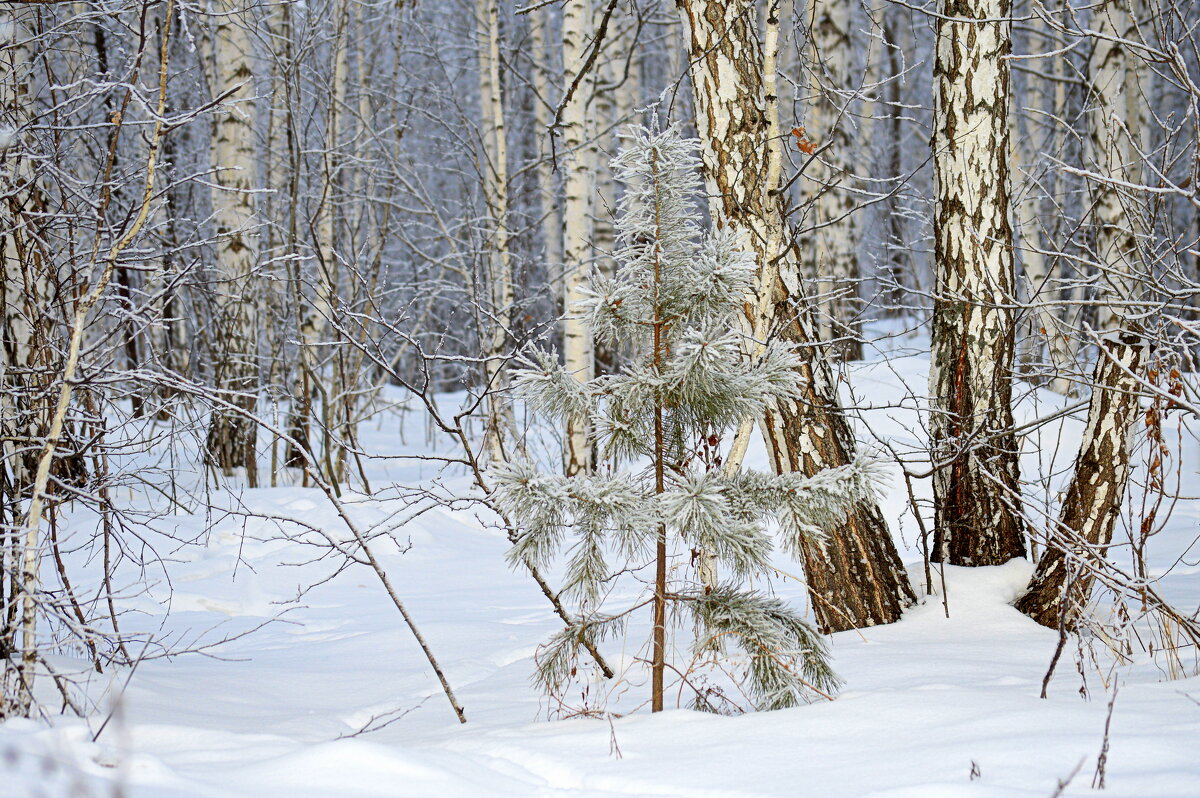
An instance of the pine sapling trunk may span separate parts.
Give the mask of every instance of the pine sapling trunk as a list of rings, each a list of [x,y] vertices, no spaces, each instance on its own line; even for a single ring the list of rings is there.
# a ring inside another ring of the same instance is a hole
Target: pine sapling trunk
[[[653,608],[654,616],[652,673],[652,712],[663,711],[664,699],[665,657],[667,529],[665,525],[659,525],[657,535],[655,585]],[[664,493],[663,436],[662,408],[660,404],[655,411],[655,446],[656,494]],[[659,326],[656,322],[655,331],[656,341],[659,336]]]
[[[539,650],[537,680],[552,697],[562,697],[579,675],[576,666],[585,646],[623,633],[628,617],[653,605],[650,650],[643,658],[651,673],[651,711],[664,710],[667,658],[677,653],[675,642],[691,650],[689,672],[698,669],[732,679],[758,710],[797,706],[812,692],[825,696],[839,684],[819,634],[797,611],[753,582],[769,573],[774,540],[765,524],[772,521],[797,536],[816,537],[812,524],[832,524],[873,496],[878,477],[876,462],[866,457],[813,478],[727,470],[716,458],[717,434],[778,401],[798,402],[806,386],[799,349],[772,339],[751,359],[739,328],[743,302],[754,288],[760,264],[755,253],[717,217],[712,232],[704,230],[693,202],[698,190],[696,145],[673,125],[662,131],[636,126],[629,137],[633,142],[612,163],[625,189],[618,201],[615,271],[611,278],[595,281],[595,295],[581,307],[587,328],[598,340],[628,347],[632,366],[624,374],[580,381],[571,365],[542,349],[514,378],[514,391],[530,411],[564,428],[569,418],[588,418],[602,468],[584,478],[546,474],[529,457],[493,467],[492,500],[501,516],[517,522],[509,563],[548,564],[569,551],[561,595],[578,602],[579,614]],[[607,610],[617,579],[643,582],[650,568],[655,578],[623,612]],[[696,561],[686,564],[685,549],[709,553],[726,574],[721,583],[696,576]],[[695,709],[722,712],[733,707],[720,691],[693,688]],[[671,612],[691,613],[692,634],[669,640],[667,627]],[[721,648],[736,645],[747,659],[725,665]],[[671,689],[688,690],[693,681],[685,675]],[[683,575],[668,582],[674,566]],[[797,552],[788,534],[783,545]]]
[[[652,671],[652,712],[663,711],[665,661],[667,531],[665,524],[660,524],[657,533],[655,586],[653,607],[654,615]],[[655,303],[653,326],[654,367],[656,372],[662,372],[662,337],[664,322],[658,297],[661,280],[661,207],[656,199],[655,211],[656,237],[654,267],[654,281]],[[661,397],[655,404],[654,434],[655,494],[661,494],[665,491],[664,468],[664,447],[663,404]],[[651,161],[657,166],[657,152]]]

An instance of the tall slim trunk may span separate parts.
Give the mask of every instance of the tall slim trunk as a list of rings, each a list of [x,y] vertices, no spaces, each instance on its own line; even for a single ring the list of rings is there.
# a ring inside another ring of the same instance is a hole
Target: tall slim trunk
[[[300,218],[302,209],[301,182],[303,159],[296,115],[304,100],[295,48],[296,31],[290,3],[279,4],[276,18],[278,25],[273,38],[276,48],[273,57],[277,70],[272,101],[271,147],[273,158],[269,161],[268,178],[278,213],[270,220],[279,227],[281,254],[297,254],[302,251]],[[311,303],[305,296],[305,261],[293,256],[285,264],[285,277],[291,308],[290,322],[293,326],[297,342],[291,382],[288,427],[289,441],[285,450],[283,465],[302,470],[302,485],[307,486],[309,481],[308,463],[316,466],[319,461],[312,440],[312,421],[317,400],[322,389],[314,346],[318,322],[312,317],[329,313],[327,308],[317,308],[322,293]]]
[[[1139,413],[1139,381],[1145,349],[1143,337],[1132,329],[1103,339],[1093,378],[1093,389],[1085,431],[1057,526],[1049,531],[1046,550],[1042,555],[1025,594],[1015,603],[1017,608],[1045,627],[1058,628],[1061,621],[1072,627],[1090,598],[1095,562],[1104,558],[1120,513],[1128,481],[1132,432]]]
[[[30,12],[17,6],[4,12],[5,21],[11,25],[11,37],[0,50],[0,122],[14,134],[0,154],[0,229],[3,263],[3,309],[0,351],[0,430],[3,456],[15,490],[31,483],[36,454],[25,455],[18,451],[17,441],[36,438],[48,407],[37,411],[31,403],[35,395],[47,387],[48,350],[47,339],[52,286],[50,263],[41,250],[35,219],[42,201],[29,156],[29,134],[26,128],[31,118],[28,82],[32,59],[25,22]]]
[[[31,61],[31,47],[25,22],[31,10],[15,7],[5,10],[3,18],[11,27],[10,38],[0,45],[0,122],[14,133],[0,155],[0,254],[3,258],[0,328],[0,498],[0,518],[13,533],[5,536],[0,564],[5,568],[0,577],[4,614],[0,621],[0,719],[11,713],[28,714],[30,698],[25,654],[18,640],[23,620],[20,611],[25,597],[32,596],[38,587],[37,574],[24,567],[31,555],[18,532],[24,525],[37,464],[36,442],[47,430],[50,405],[38,395],[48,395],[51,385],[48,340],[51,296],[50,263],[38,245],[36,214],[41,201],[29,155],[29,135],[26,128],[31,118],[28,80]]]
[[[599,56],[595,67],[597,78],[591,105],[596,133],[590,146],[595,170],[592,231],[593,269],[603,278],[611,278],[615,273],[616,263],[613,253],[615,240],[616,180],[610,161],[615,154],[616,131],[613,127],[617,120],[616,98],[613,89],[618,61],[622,60],[623,41],[620,30],[610,30],[605,42],[605,51]],[[601,365],[609,366],[608,354],[600,351],[603,347],[596,344],[596,357]]]
[[[664,710],[664,694],[666,651],[666,640],[667,560],[668,554],[666,525],[659,523],[656,536],[655,581],[653,600],[652,684],[652,713]],[[658,242],[662,240],[660,234],[654,249],[653,291],[654,295],[653,340],[653,370],[656,375],[662,375],[664,320],[660,315],[659,294],[661,287],[661,250]],[[666,443],[664,435],[664,405],[658,400],[654,408],[654,442],[655,495],[662,495],[665,490],[665,475]],[[655,229],[661,234],[661,204],[657,195],[655,199]]]
[[[216,111],[211,157],[215,171],[213,199],[216,231],[216,307],[215,378],[224,400],[240,408],[242,413],[215,408],[210,424],[207,446],[210,457],[229,476],[239,467],[245,468],[250,486],[257,486],[256,425],[250,417],[257,407],[258,373],[257,353],[258,299],[256,271],[259,250],[255,198],[251,190],[256,180],[255,123],[253,74],[250,66],[251,40],[247,28],[249,21],[238,0],[218,0],[213,52],[215,63],[214,95],[228,98]]]
[[[263,200],[262,213],[265,223],[261,254],[264,264],[269,264],[264,277],[265,322],[264,336],[264,380],[270,388],[272,418],[278,418],[279,395],[286,392],[294,396],[294,386],[302,381],[295,374],[287,355],[292,339],[288,301],[290,264],[280,221],[284,216],[287,203],[285,188],[287,182],[285,153],[288,122],[287,104],[288,100],[287,75],[290,46],[290,34],[286,11],[275,7],[264,19],[265,38],[269,43],[269,96],[266,102],[264,147],[260,153],[264,168],[264,186],[268,191]],[[281,470],[292,445],[273,432],[270,437],[269,487],[278,487]],[[290,422],[295,404],[294,400],[286,404]],[[280,444],[285,445],[285,460],[280,460]],[[289,423],[288,432],[294,432]]]
[[[161,284],[164,292],[162,299],[162,323],[161,344],[163,353],[162,362],[174,374],[186,380],[192,378],[192,336],[189,328],[193,321],[189,317],[184,289],[177,279],[182,267],[180,254],[181,238],[179,229],[180,211],[184,201],[184,192],[174,177],[178,174],[177,155],[191,139],[187,126],[163,139],[163,161],[165,202]],[[160,390],[160,420],[167,420],[170,416],[169,400],[176,395],[174,388],[164,385]],[[177,26],[171,33],[172,41],[179,41],[179,23],[177,15],[173,24]]]
[[[877,137],[885,142],[883,146],[887,154],[887,178],[896,181],[894,190],[899,191],[899,182],[905,170],[903,128],[904,124],[903,93],[905,66],[902,55],[908,51],[904,25],[896,23],[894,7],[884,10],[883,34],[885,51],[880,55],[887,59],[886,109],[883,113],[886,134]],[[911,292],[916,286],[912,254],[908,243],[901,196],[897,194],[890,197],[886,205],[886,268],[888,273],[886,291],[888,300],[883,312],[898,316],[906,315]]]
[[[533,62],[532,81],[537,97],[534,101],[534,114],[537,126],[540,160],[537,167],[538,183],[541,193],[542,220],[541,225],[545,262],[552,293],[557,303],[565,296],[562,281],[563,260],[562,247],[563,223],[562,208],[558,200],[557,182],[550,156],[550,140],[548,129],[552,119],[554,97],[551,92],[552,56],[547,45],[546,25],[547,9],[539,9],[529,13],[529,39]]]
[[[691,58],[691,71],[704,174],[714,213],[737,233],[744,247],[756,255],[760,268],[758,293],[747,298],[746,330],[760,341],[773,330],[800,346],[807,389],[801,399],[772,406],[761,423],[775,469],[780,473],[796,471],[808,474],[849,463],[854,454],[854,437],[839,406],[836,385],[828,363],[813,344],[817,339],[815,325],[802,288],[799,262],[785,218],[781,182],[781,156],[774,82],[778,19],[769,17],[766,52],[760,47],[755,10],[752,0],[679,0]],[[803,543],[806,573],[819,625],[828,632],[895,621],[915,598],[882,515],[875,502],[864,502],[820,544]]]
[[[484,241],[488,300],[490,308],[489,321],[481,332],[486,338],[484,375],[486,388],[489,392],[486,449],[494,462],[505,462],[515,427],[504,394],[506,371],[503,358],[509,340],[514,293],[511,258],[508,249],[508,150],[501,71],[501,41],[498,0],[476,0],[476,15],[478,58],[483,139],[481,167],[489,219],[489,237]]]
[[[1137,10],[1137,0],[1108,0],[1093,10],[1091,26],[1097,33],[1088,65],[1090,86],[1087,121],[1087,155],[1096,171],[1112,181],[1140,182],[1140,158],[1135,143],[1146,151],[1140,139],[1147,127],[1145,121],[1147,98],[1142,91],[1139,59],[1117,39],[1138,40],[1133,11]],[[1108,180],[1100,180],[1091,184],[1091,220],[1094,231],[1094,256],[1100,268],[1098,299],[1094,327],[1101,333],[1122,330],[1123,304],[1132,301],[1139,292],[1138,281],[1144,265],[1138,255],[1137,214],[1127,193]]]
[[[350,33],[350,2],[343,0],[336,9],[335,40],[331,61],[331,96],[327,113],[325,150],[322,173],[323,194],[317,246],[318,253],[316,295],[318,312],[311,317],[317,324],[312,340],[320,341],[338,335],[337,345],[331,348],[321,404],[323,435],[322,458],[328,478],[336,484],[346,481],[346,447],[352,444],[344,438],[349,409],[348,399],[353,396],[355,386],[345,370],[346,351],[334,321],[350,298],[343,293],[346,289],[342,275],[341,260],[344,252],[352,251],[352,242],[344,241],[346,193],[343,146],[343,111],[348,96]]]
[[[376,152],[368,132],[375,129],[376,107],[371,88],[376,66],[386,49],[382,42],[398,42],[367,19],[369,7],[356,3],[351,5],[350,39],[356,46],[354,81],[356,97],[352,102],[357,111],[352,132],[354,166],[350,171],[348,194],[353,198],[348,224],[348,244],[357,252],[369,253],[372,260],[366,277],[354,275],[348,281],[348,300],[344,303],[358,309],[367,298],[376,296],[385,274],[382,264],[386,249],[392,238],[392,207],[372,201],[377,195],[378,170],[372,166],[376,161]],[[373,371],[366,353],[366,336],[370,334],[365,326],[349,336],[352,340],[339,350],[342,378],[350,388],[344,392],[341,422],[342,458],[353,457],[365,490],[369,490],[359,455],[358,425],[362,406],[375,407],[381,386],[372,376]]]
[[[595,176],[593,204],[593,270],[606,280],[615,274],[615,223],[617,188],[615,177],[610,161],[619,148],[622,131],[632,110],[628,101],[632,80],[626,80],[625,69],[630,50],[632,32],[623,26],[615,25],[609,28],[604,50],[598,58],[596,68],[598,75],[592,105],[596,134],[591,145]],[[617,353],[604,342],[597,341],[593,344],[596,369],[602,373],[613,373],[617,367]]]
[[[1025,113],[1021,115],[1015,107],[1010,117],[1010,140],[1014,170],[1014,233],[1022,283],[1030,307],[1027,344],[1023,356],[1049,367],[1051,375],[1043,384],[1051,390],[1067,396],[1073,392],[1074,384],[1066,375],[1073,354],[1061,315],[1055,304],[1061,293],[1056,276],[1050,272],[1054,261],[1045,256],[1042,205],[1044,193],[1040,168],[1043,162],[1037,144],[1045,138],[1037,133],[1045,113],[1055,113],[1046,89],[1047,80],[1041,75],[1032,72],[1026,76]],[[1039,17],[1029,23],[1032,51],[1048,48],[1049,31]],[[1019,125],[1023,117],[1025,121],[1024,132]]]
[[[1052,75],[1053,94],[1051,112],[1055,120],[1076,119],[1086,102],[1086,92],[1077,78],[1080,72],[1079,60],[1065,52],[1054,60]],[[1057,309],[1065,331],[1075,331],[1081,328],[1084,309],[1077,301],[1082,298],[1085,288],[1077,270],[1072,269],[1060,258],[1053,266],[1066,277],[1065,284],[1057,287],[1057,299],[1064,303]],[[1071,200],[1066,213],[1055,213],[1050,220],[1042,219],[1047,231],[1046,240],[1052,242],[1069,240],[1074,233],[1076,222],[1072,217],[1082,213],[1087,197]],[[1069,33],[1076,13],[1071,0],[1056,0],[1052,12],[1058,17],[1053,41],[1046,49],[1066,50],[1075,38]],[[1053,126],[1050,148],[1057,158],[1067,158],[1079,133],[1070,125],[1056,122]],[[1061,203],[1079,192],[1077,178],[1062,169],[1055,169],[1051,178],[1051,194]],[[1060,363],[1078,362],[1084,344],[1079,335],[1070,334],[1055,338],[1054,344],[1061,349]]]
[[[581,315],[574,308],[584,298],[591,251],[591,199],[595,170],[593,150],[589,145],[594,135],[586,104],[592,90],[586,79],[577,89],[563,112],[563,159],[565,163],[563,229],[563,357],[566,368],[579,380],[588,381],[594,374],[593,341]],[[591,0],[565,0],[562,19],[564,92],[586,59],[591,18]],[[573,419],[568,422],[565,438],[564,465],[568,476],[590,471],[592,456],[583,420]]]
[[[352,389],[337,372],[341,347],[327,347],[328,332],[342,288],[339,239],[343,206],[342,177],[342,112],[346,101],[348,73],[349,2],[341,0],[334,9],[334,37],[331,43],[329,67],[330,91],[325,117],[325,137],[320,179],[321,191],[317,209],[313,291],[311,299],[296,310],[301,316],[302,355],[307,385],[303,400],[311,422],[315,400],[320,397],[321,460],[326,479],[335,484],[344,481],[342,446],[339,435],[343,393]],[[306,430],[306,443],[310,433]]]
[[[120,324],[126,368],[130,371],[137,371],[141,364],[141,352],[134,305],[135,295],[138,291],[137,281],[131,270],[122,264],[116,267],[116,293],[122,304],[122,319]],[[92,29],[97,72],[101,81],[110,81],[107,39],[103,25],[93,22]],[[142,416],[145,411],[145,398],[142,386],[136,380],[130,387],[131,408],[135,416]],[[104,115],[111,118],[114,110],[112,93],[104,93]],[[114,199],[120,196],[121,186],[113,186]],[[118,158],[114,152],[114,169],[118,164]]]
[[[943,0],[937,22],[934,71],[936,87],[933,142],[935,165],[935,286],[930,382],[933,405],[930,423],[932,454],[938,466],[934,473],[935,523],[934,559],[958,565],[995,565],[1025,554],[1024,530],[1020,512],[1018,457],[1011,406],[1015,335],[1015,299],[1011,225],[1009,219],[1009,54],[1011,50],[1011,0]]]
[[[1136,40],[1135,18],[1136,0],[1110,0],[1093,10],[1092,28],[1097,34],[1089,63],[1088,153],[1101,177],[1090,185],[1095,254],[1101,271],[1096,327],[1102,334],[1094,377],[1087,424],[1057,528],[1050,531],[1048,543],[1025,595],[1017,603],[1017,608],[1045,626],[1073,625],[1090,598],[1093,576],[1088,568],[1104,556],[1120,512],[1128,481],[1130,443],[1139,412],[1139,379],[1146,347],[1138,323],[1126,320],[1127,304],[1136,300],[1135,275],[1142,274],[1147,264],[1135,228],[1137,212],[1126,207],[1118,183],[1138,181],[1138,155],[1131,137],[1140,136],[1143,129],[1139,60],[1115,39]]]
[[[854,83],[851,71],[852,0],[812,0],[805,14],[809,15],[813,103],[806,115],[807,132],[822,149],[819,160],[808,168],[813,172],[806,182],[815,204],[813,220],[818,227],[813,237],[815,263],[813,267],[824,310],[818,317],[822,340],[837,342],[834,350],[847,360],[861,359],[862,343],[857,317],[862,309],[859,294],[860,271],[857,257],[858,217],[853,191],[853,176],[850,166],[857,153],[866,151],[860,134],[851,135],[856,118],[851,107]]]

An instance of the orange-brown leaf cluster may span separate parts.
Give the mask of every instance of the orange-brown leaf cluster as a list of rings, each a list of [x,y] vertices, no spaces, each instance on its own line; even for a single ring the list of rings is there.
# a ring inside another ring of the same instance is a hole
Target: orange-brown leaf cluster
[[[793,127],[791,132],[796,141],[797,149],[804,154],[811,155],[815,152],[816,144],[809,137],[804,127]]]

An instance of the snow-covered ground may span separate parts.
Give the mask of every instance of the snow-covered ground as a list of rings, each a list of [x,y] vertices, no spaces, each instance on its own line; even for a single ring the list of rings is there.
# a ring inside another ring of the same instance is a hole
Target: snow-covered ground
[[[469,508],[429,510],[376,544],[391,580],[443,665],[470,721],[458,725],[426,661],[375,577],[365,566],[334,574],[336,563],[322,548],[281,538],[279,522],[248,515],[298,518],[313,529],[346,535],[329,502],[315,489],[290,487],[213,493],[215,511],[172,515],[154,522],[162,531],[204,542],[160,551],[172,561],[166,573],[120,573],[127,630],[156,632],[179,648],[196,648],[233,636],[216,647],[86,677],[99,713],[84,720],[69,715],[0,724],[0,796],[489,796],[673,796],[695,798],[778,796],[1049,796],[1074,773],[1065,795],[1090,794],[1108,723],[1107,794],[1115,796],[1200,796],[1200,678],[1167,679],[1160,659],[1139,651],[1118,668],[1099,641],[1094,661],[1069,642],[1044,701],[1038,694],[1058,638],[1011,608],[1032,567],[1020,561],[999,568],[945,569],[946,597],[930,596],[895,625],[834,635],[830,646],[845,689],[836,698],[785,711],[725,717],[674,709],[654,717],[642,706],[649,688],[635,672],[613,684],[582,680],[568,708],[617,710],[619,716],[567,718],[530,684],[535,647],[559,626],[545,599],[528,577],[505,566],[505,537]],[[914,354],[855,367],[850,383],[876,434],[903,452],[921,436],[910,393],[923,393],[925,358]],[[1200,547],[1194,547],[1200,502],[1181,502],[1151,548],[1167,594],[1189,613],[1200,604]],[[405,503],[386,487],[438,478],[436,464],[383,459],[368,464],[374,494],[345,498],[356,520],[380,529],[400,521]],[[1072,461],[1082,422],[1070,419],[1042,429],[1044,456],[1026,456],[1025,475],[1045,474],[1052,491]],[[916,585],[924,586],[917,530],[898,474],[884,505]],[[422,420],[412,412],[402,441],[395,415],[383,415],[363,428],[367,450],[416,453],[424,448]],[[1034,392],[1021,402],[1022,420],[1052,413],[1064,400]],[[1195,480],[1200,457],[1185,434],[1184,486]],[[803,586],[781,578],[774,589],[803,607]],[[627,663],[638,653],[615,642],[605,650],[614,661]],[[438,490],[466,491],[466,480],[443,474]],[[66,651],[53,662],[63,669],[83,669]],[[799,566],[780,557],[780,570],[799,574]],[[641,627],[633,627],[629,647],[641,646]]]

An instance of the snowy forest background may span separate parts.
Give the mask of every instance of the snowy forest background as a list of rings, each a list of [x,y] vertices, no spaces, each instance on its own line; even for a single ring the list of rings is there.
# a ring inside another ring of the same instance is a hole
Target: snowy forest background
[[[677,0],[196,2],[33,2],[0,9],[0,302],[0,773],[19,795],[938,795],[1195,795],[1200,591],[1196,356],[1200,349],[1200,6],[1191,0]]]

